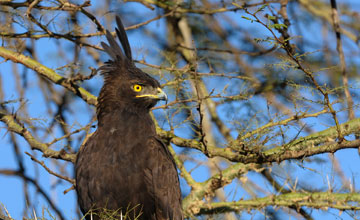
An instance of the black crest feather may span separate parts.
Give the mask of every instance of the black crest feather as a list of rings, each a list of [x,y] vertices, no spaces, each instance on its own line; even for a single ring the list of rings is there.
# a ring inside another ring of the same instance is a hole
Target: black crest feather
[[[132,56],[129,42],[123,25],[120,18],[117,15],[116,17],[116,21],[118,28],[115,29],[118,37],[123,47],[126,57],[130,60],[132,60]]]
[[[115,29],[116,33],[117,36],[123,48],[123,51],[112,35],[107,29],[106,32],[106,37],[109,44],[109,45],[104,42],[100,42],[105,52],[111,57],[113,62],[115,62],[132,61],[132,56],[129,42],[123,25],[120,18],[116,15],[116,21],[118,28]]]

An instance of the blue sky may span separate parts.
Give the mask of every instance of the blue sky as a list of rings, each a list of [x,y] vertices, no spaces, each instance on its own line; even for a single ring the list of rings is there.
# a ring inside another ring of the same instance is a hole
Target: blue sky
[[[58,186],[54,192],[51,187],[56,178],[48,174],[42,167],[36,166],[24,152],[31,152],[26,142],[21,138],[17,138],[22,154],[23,161],[27,169],[26,174],[34,178],[39,178],[39,182],[59,206],[64,213],[67,219],[76,219],[75,210],[76,199],[75,192],[71,191],[65,195],[61,192],[71,187],[69,183],[63,183]],[[0,175],[0,203],[2,201],[14,219],[21,219],[24,203],[23,182],[19,178]],[[328,163],[320,164],[308,163],[302,168],[298,168],[296,160],[291,162],[286,162],[292,169],[288,169],[288,175],[297,176],[305,184],[314,185],[314,182],[319,183],[324,186],[326,182],[334,173],[333,167]],[[29,87],[26,94],[26,98],[31,116],[37,119],[36,123],[42,123],[47,124],[51,119],[46,118],[45,99],[40,95],[41,91],[36,81],[36,73],[28,70],[26,73],[28,79]],[[41,39],[37,42],[38,47],[37,51],[39,59],[47,66],[51,68],[57,68],[66,64],[69,60],[53,59],[54,49],[56,49],[55,40]],[[359,178],[359,172],[360,162],[357,150],[346,150],[335,153],[336,158],[338,159],[347,177],[353,177],[355,180]],[[10,136],[5,128],[0,129],[0,169],[13,169],[17,167],[12,145],[9,140]],[[10,72],[12,69],[12,62],[0,62],[0,74],[4,91],[4,100],[12,100],[18,97],[15,80]],[[155,51],[160,49],[153,46],[152,42],[143,39],[141,33],[137,30],[128,32],[130,43],[133,50],[135,59],[142,59],[142,53],[148,51]],[[74,128],[88,123],[91,119],[94,108],[87,106],[80,98],[76,105],[70,107],[72,114],[68,113],[73,122]],[[313,211],[315,219],[352,219],[347,213],[343,213],[339,218],[336,210],[330,210],[330,212],[320,211]],[[37,215],[41,215],[42,210],[48,208],[43,197],[35,193],[34,187],[30,185],[30,197],[37,201],[36,208]],[[199,181],[205,180],[209,175],[206,167],[202,166],[193,172],[194,178]],[[149,13],[149,10],[137,3],[126,4],[128,14],[136,10],[139,13]],[[93,92],[96,96],[102,84],[101,77],[98,76],[89,82],[89,86],[95,90]],[[306,122],[313,125],[313,129],[318,131],[328,127],[329,124],[319,124],[319,120],[307,119]],[[266,187],[265,181],[258,173],[252,173],[248,176],[254,181],[261,186]],[[165,31],[164,23],[162,20],[149,24],[150,27],[161,33]],[[241,190],[234,195],[235,199],[245,198],[249,198],[249,194]],[[235,182],[226,187],[226,192],[230,193],[238,183]],[[156,63],[157,59],[150,56],[146,56],[146,61],[150,63]],[[251,23],[245,20],[240,20],[243,26],[252,28]],[[261,106],[266,106],[266,101],[259,98],[256,102]],[[38,157],[46,162],[49,167],[52,167],[50,159]],[[165,114],[163,110],[158,110],[156,115],[160,118]],[[189,162],[185,164],[189,170],[196,164]],[[355,7],[359,8],[360,4],[354,0],[351,2]],[[309,30],[316,32],[317,26],[309,26]],[[310,166],[320,172],[313,172],[306,169]],[[60,39],[65,44],[64,51],[68,49],[66,46],[72,44]],[[315,156],[324,159],[328,160],[328,155]],[[194,152],[194,155],[198,158],[203,158],[201,154]],[[260,37],[267,34],[258,29]],[[22,65],[18,65],[20,72],[25,71]],[[93,38],[94,42],[98,43],[102,38]],[[88,73],[87,66],[82,66],[83,71]],[[100,6],[96,4],[90,7],[90,10]],[[244,214],[243,219],[247,219],[252,216]],[[95,64],[87,61],[86,65],[94,66]],[[208,85],[218,85],[218,82],[214,81]],[[12,108],[16,110],[19,106],[15,103]],[[101,58],[104,62],[107,58],[104,54]],[[186,131],[182,131],[182,136],[187,136]],[[61,147],[63,143],[61,142],[54,147]],[[231,118],[230,116],[221,115],[227,119]],[[354,86],[358,86],[357,82],[352,82]],[[184,191],[188,191],[183,183]],[[282,163],[276,166],[283,166],[286,165]],[[234,18],[240,18],[235,13]],[[125,22],[125,26],[131,25],[135,23],[127,24]],[[54,135],[61,136],[60,132]],[[255,217],[261,218],[260,214]],[[70,174],[73,170],[69,168]],[[355,189],[360,189],[357,185]],[[353,59],[358,62],[360,60]]]

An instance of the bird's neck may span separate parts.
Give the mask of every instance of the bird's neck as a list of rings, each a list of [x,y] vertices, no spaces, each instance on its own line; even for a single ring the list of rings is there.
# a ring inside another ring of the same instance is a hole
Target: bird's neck
[[[134,111],[127,109],[113,109],[113,111],[102,115],[98,119],[98,129],[108,131],[111,133],[118,133],[125,134],[129,132],[137,133],[139,131],[146,131],[147,134],[152,136],[156,134],[155,126],[153,121],[150,115],[148,110],[144,111]]]

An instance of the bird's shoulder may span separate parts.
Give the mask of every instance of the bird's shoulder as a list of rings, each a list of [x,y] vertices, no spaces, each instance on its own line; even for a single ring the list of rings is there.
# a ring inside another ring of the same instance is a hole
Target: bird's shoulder
[[[147,139],[147,144],[150,149],[156,150],[160,151],[162,157],[168,161],[170,161],[176,170],[176,165],[172,155],[171,154],[168,148],[161,139],[157,136],[152,136]]]

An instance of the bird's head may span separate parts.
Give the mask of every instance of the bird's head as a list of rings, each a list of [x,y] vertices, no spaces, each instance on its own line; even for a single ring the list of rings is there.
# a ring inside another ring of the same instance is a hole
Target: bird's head
[[[155,79],[135,66],[134,61],[133,63],[129,42],[122,23],[119,17],[116,17],[117,27],[115,30],[123,49],[118,44],[109,31],[106,31],[106,37],[108,41],[108,44],[101,42],[102,47],[107,54],[112,58],[99,68],[99,69],[104,76],[104,84],[101,90],[98,100],[98,106],[97,110],[98,114],[107,113],[111,111],[115,108],[124,108],[138,110],[145,110],[147,111],[152,107],[160,100],[167,100],[167,96],[161,88],[159,82]]]

